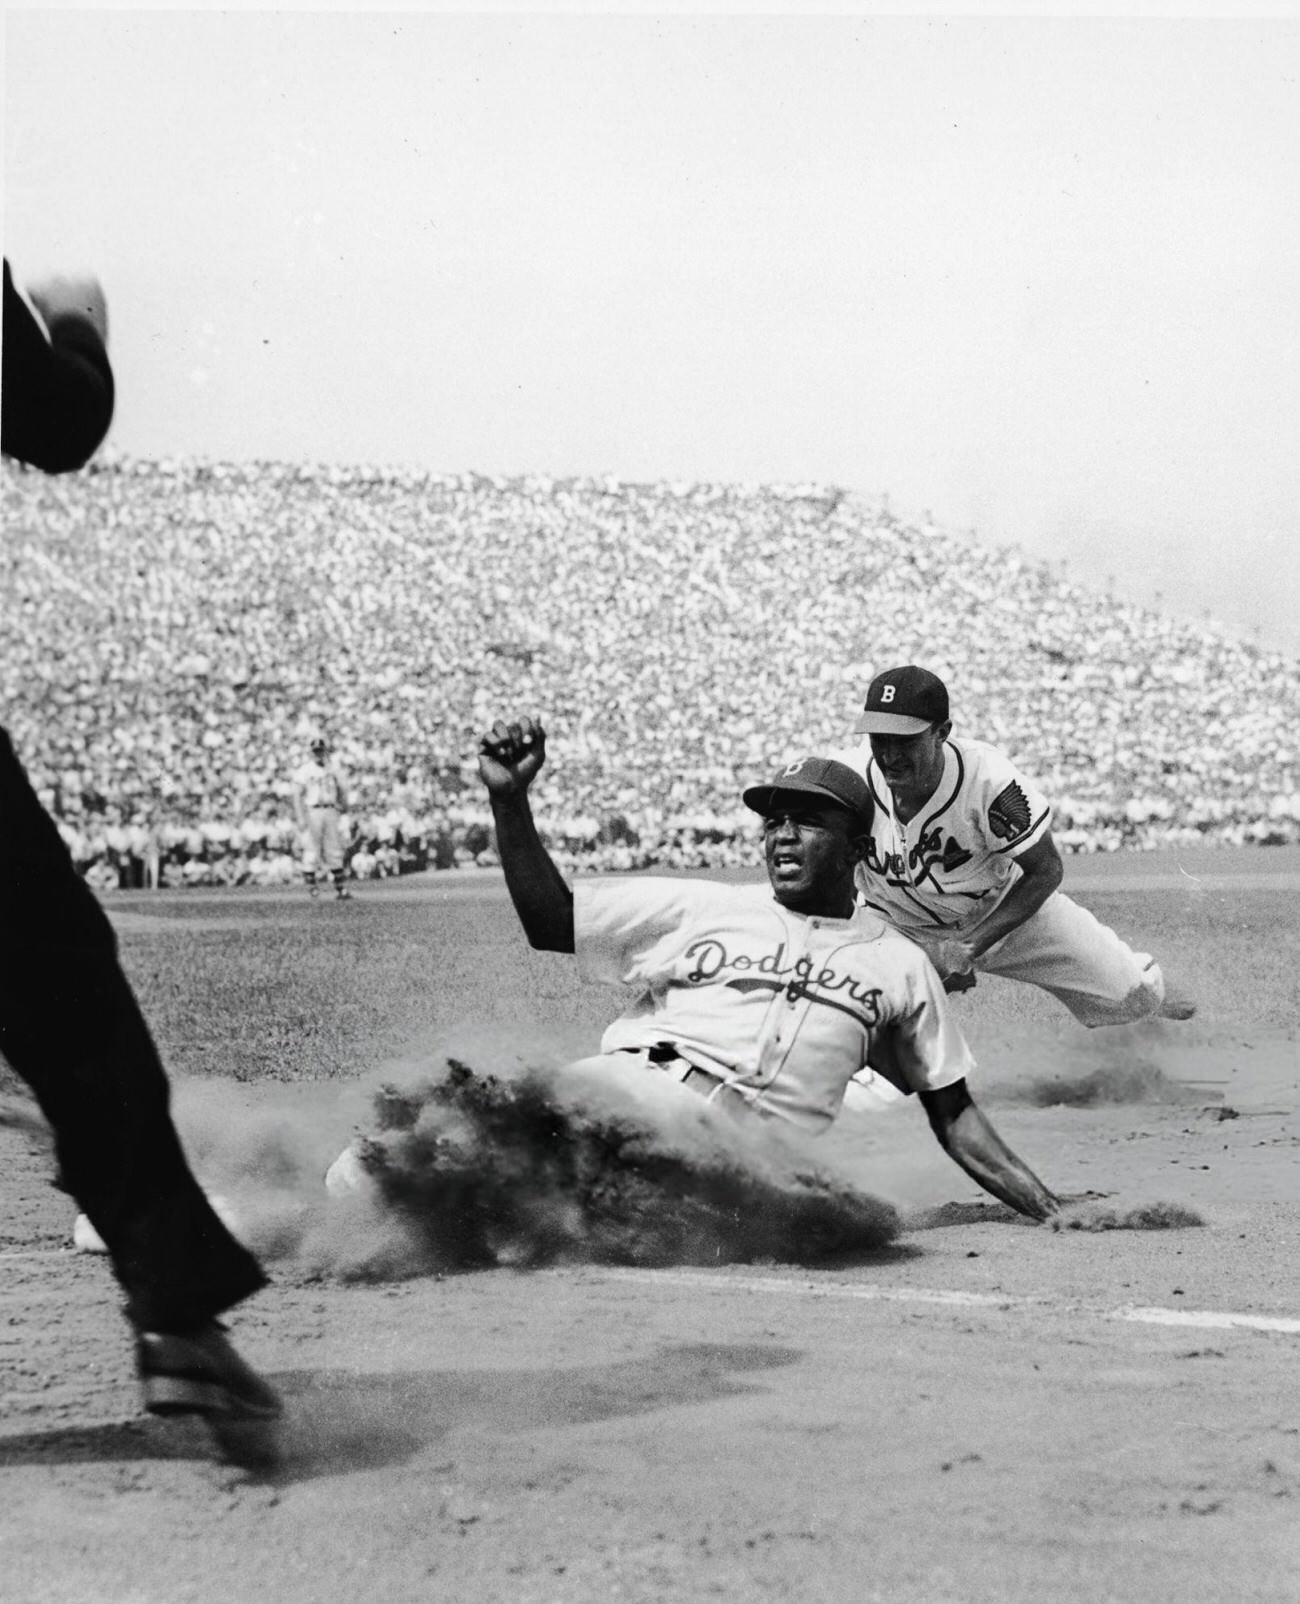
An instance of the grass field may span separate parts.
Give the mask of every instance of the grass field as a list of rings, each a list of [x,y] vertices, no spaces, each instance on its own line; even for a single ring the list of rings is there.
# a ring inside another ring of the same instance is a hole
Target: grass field
[[[616,996],[578,984],[571,959],[529,951],[496,873],[481,871],[364,884],[352,903],[311,902],[299,891],[130,894],[105,899],[119,930],[123,960],[174,1069],[183,1074],[218,1074],[245,1081],[347,1080],[452,1034],[458,1040],[482,1026],[532,1034],[536,1040],[590,1043],[617,1008]],[[1261,851],[1071,859],[1066,886],[1079,885],[1078,899],[1189,985],[1202,1002],[1200,1031],[1287,1031],[1300,1017],[1300,922],[1296,916],[1299,851]],[[1076,1031],[1059,1006],[1029,988],[989,979],[955,1005],[977,1049],[1033,1022]]]

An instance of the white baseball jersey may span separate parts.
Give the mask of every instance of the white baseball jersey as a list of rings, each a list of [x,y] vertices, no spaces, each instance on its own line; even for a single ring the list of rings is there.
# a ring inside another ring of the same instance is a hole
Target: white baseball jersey
[[[1051,826],[1052,808],[1037,788],[995,747],[973,740],[948,738],[944,746],[944,773],[932,797],[906,825],[895,817],[891,792],[871,756],[869,741],[835,754],[864,774],[876,805],[868,855],[857,871],[859,889],[866,904],[899,929],[925,935],[944,930],[960,933],[980,923],[1000,902],[1021,875],[1015,857],[1042,839]]]
[[[864,910],[847,919],[802,915],[781,907],[767,886],[647,877],[598,877],[574,882],[575,952],[584,979],[636,988],[639,996],[602,1037],[601,1052],[671,1043],[683,1059],[733,1085],[758,1109],[816,1131],[834,1120],[851,1077],[868,1066],[907,1092],[939,1089],[966,1077],[974,1064],[931,963],[919,949]]]
[[[313,759],[309,759],[299,766],[292,775],[292,782],[306,808],[339,808],[342,804],[342,780],[339,772],[333,763],[322,764]]]

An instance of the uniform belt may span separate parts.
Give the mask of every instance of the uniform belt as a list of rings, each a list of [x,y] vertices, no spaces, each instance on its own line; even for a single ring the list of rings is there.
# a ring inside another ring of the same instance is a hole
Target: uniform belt
[[[720,1089],[731,1089],[754,1113],[763,1112],[753,1108],[742,1087],[728,1081],[723,1077],[694,1065],[684,1058],[672,1042],[657,1042],[642,1048],[625,1048],[620,1050],[644,1056],[648,1064],[672,1075],[680,1084],[689,1086],[700,1095],[709,1098]]]

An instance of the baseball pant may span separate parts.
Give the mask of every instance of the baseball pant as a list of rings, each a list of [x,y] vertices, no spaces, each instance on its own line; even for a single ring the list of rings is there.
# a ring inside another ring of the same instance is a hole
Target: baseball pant
[[[672,1054],[656,1048],[626,1048],[597,1054],[575,1061],[568,1066],[570,1070],[608,1074],[635,1089],[648,1070],[702,1098],[712,1106],[736,1118],[767,1121],[776,1118],[767,1110],[754,1106],[741,1088],[732,1088],[716,1076]]]
[[[190,1169],[170,1114],[170,1088],[155,1046],[118,960],[115,934],[97,900],[76,872],[63,841],[33,792],[5,732],[0,729],[0,1052],[33,1092],[53,1132],[62,1182],[105,1242],[126,1299],[126,1314],[139,1329],[177,1333],[200,1326],[267,1283],[259,1264],[217,1217]]]
[[[986,951],[975,963],[976,973],[989,973],[1040,987],[1059,999],[1082,1024],[1089,1027],[1127,1023],[1156,1014],[1164,1000],[1165,985],[1161,969],[1150,955],[1132,950],[1116,933],[1063,893],[1057,892],[1028,920]]]
[[[313,873],[322,866],[335,875],[344,867],[343,850],[338,811],[333,808],[309,808],[307,812],[308,821],[303,844],[304,849],[303,866],[305,872]]]

